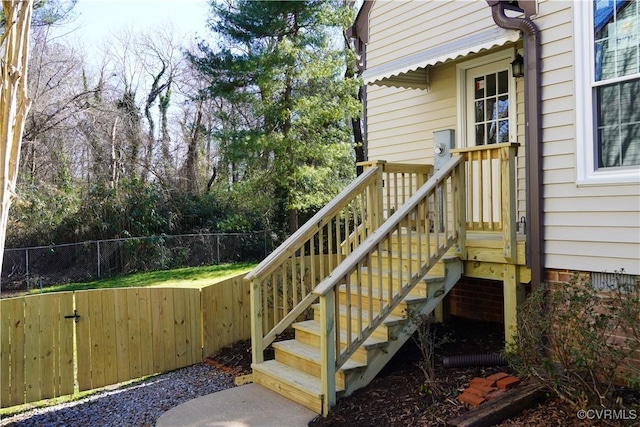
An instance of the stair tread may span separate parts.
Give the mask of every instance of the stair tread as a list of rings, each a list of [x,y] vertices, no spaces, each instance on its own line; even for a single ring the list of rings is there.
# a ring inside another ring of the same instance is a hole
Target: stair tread
[[[293,340],[280,341],[272,344],[274,348],[289,352],[305,359],[316,363],[320,363],[321,359],[320,349],[317,347],[309,345],[293,339]],[[342,371],[346,371],[356,369],[365,368],[367,364],[351,360],[348,360],[341,368]]]
[[[320,379],[291,367],[275,360],[268,360],[264,362],[252,365],[251,366],[254,370],[276,378],[281,381],[305,393],[313,396],[318,399],[322,399],[322,387],[320,383]],[[336,387],[336,392],[344,391],[343,387]]]
[[[314,334],[319,335],[321,330],[319,322],[312,320],[305,321],[299,322],[293,324],[294,329],[299,329]],[[386,346],[389,342],[386,340],[370,336],[364,341],[363,346],[365,349],[369,349]],[[343,331],[341,331],[341,342],[346,342],[346,333]]]

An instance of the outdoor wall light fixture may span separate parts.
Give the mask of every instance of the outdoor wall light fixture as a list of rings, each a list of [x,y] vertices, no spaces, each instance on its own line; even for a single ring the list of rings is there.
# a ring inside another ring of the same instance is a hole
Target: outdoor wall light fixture
[[[513,77],[519,78],[524,76],[524,58],[518,53],[516,53],[516,55],[514,59],[511,63]]]

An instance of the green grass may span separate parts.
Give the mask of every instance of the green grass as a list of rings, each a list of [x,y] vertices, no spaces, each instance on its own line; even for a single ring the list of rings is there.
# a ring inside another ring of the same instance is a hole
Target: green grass
[[[34,289],[29,293],[75,291],[81,290],[98,289],[132,287],[163,286],[188,287],[197,287],[217,282],[250,271],[257,263],[244,262],[242,263],[224,264],[209,266],[183,268],[140,273],[88,282],[61,284],[41,289]]]

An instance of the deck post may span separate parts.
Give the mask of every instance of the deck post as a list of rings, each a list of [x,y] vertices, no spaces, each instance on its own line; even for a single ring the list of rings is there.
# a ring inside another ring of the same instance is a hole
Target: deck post
[[[326,294],[320,296],[320,324],[321,330],[320,339],[321,361],[321,387],[323,395],[322,415],[326,417],[331,407],[335,405],[336,401],[335,372],[336,361],[335,346],[335,290],[333,289]]]
[[[250,297],[251,325],[252,360],[252,364],[258,364],[264,362],[263,343],[263,318],[262,295],[262,284],[260,279],[254,279],[250,281]]]
[[[512,264],[504,264],[503,268],[504,322],[505,342],[507,346],[514,343],[515,335],[517,331],[517,309],[524,299],[524,286],[520,283],[519,266]]]
[[[504,258],[507,263],[515,263],[517,250],[516,201],[515,161],[518,146],[514,145],[507,147],[500,148],[500,168],[502,187],[501,191],[502,205],[502,210],[501,214],[504,246]]]

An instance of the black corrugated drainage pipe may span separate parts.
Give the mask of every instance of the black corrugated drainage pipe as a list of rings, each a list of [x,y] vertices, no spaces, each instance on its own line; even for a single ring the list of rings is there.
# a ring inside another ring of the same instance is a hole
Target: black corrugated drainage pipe
[[[500,28],[519,30],[524,34],[525,84],[525,144],[526,166],[526,193],[527,201],[526,206],[527,264],[531,270],[531,283],[532,289],[537,288],[543,280],[544,274],[544,221],[542,171],[543,164],[541,136],[541,120],[540,103],[541,99],[540,82],[540,40],[539,29],[526,13],[524,17],[508,17],[505,13],[505,9],[525,11],[521,9],[514,9],[513,2],[494,0],[486,0],[491,7],[493,20]]]
[[[508,364],[505,358],[498,354],[469,354],[465,355],[447,356],[443,357],[443,364],[445,368],[451,368],[475,366],[504,366]]]

